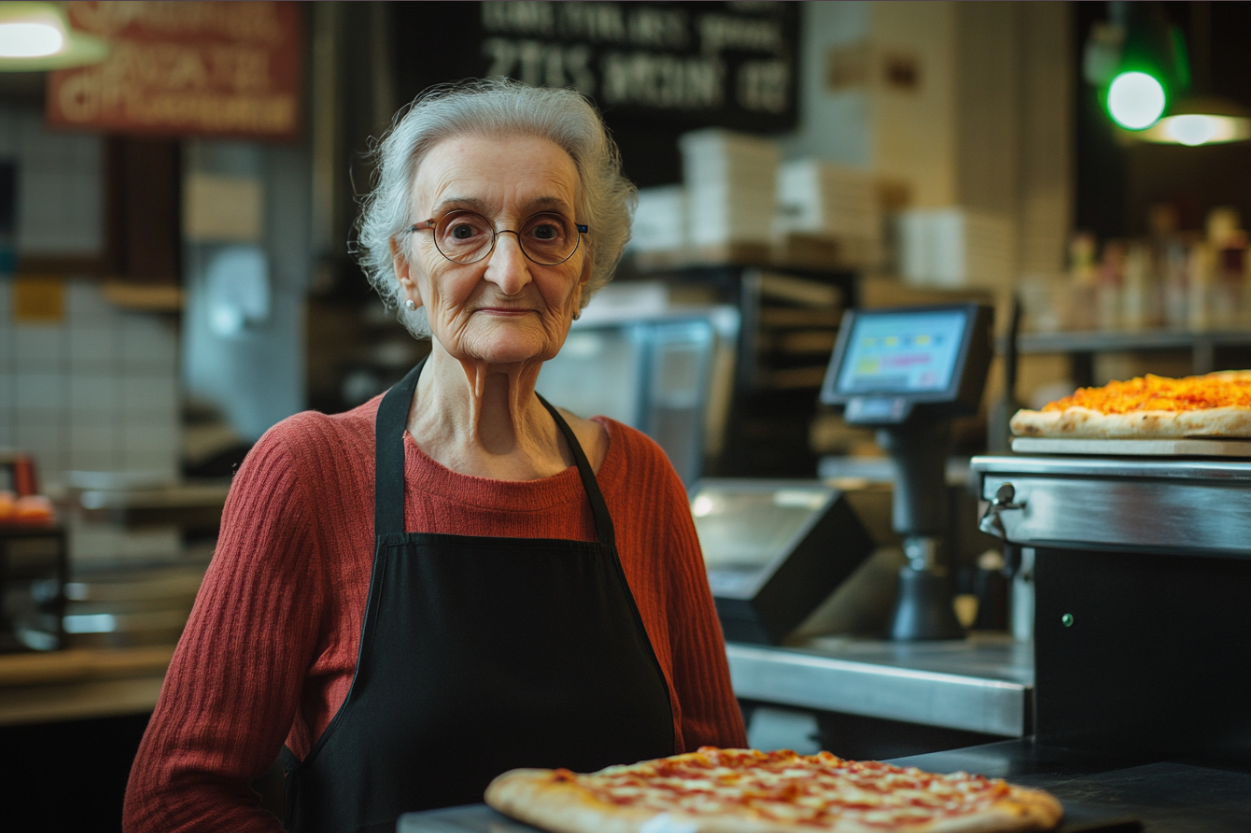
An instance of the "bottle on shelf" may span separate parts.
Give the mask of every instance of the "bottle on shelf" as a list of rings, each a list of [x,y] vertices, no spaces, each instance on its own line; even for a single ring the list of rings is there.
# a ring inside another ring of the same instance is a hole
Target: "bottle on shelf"
[[[1155,281],[1148,244],[1143,241],[1136,241],[1129,244],[1125,255],[1122,293],[1121,326],[1127,330],[1142,330],[1157,326],[1159,322],[1157,312]]]
[[[1187,258],[1188,314],[1187,326],[1191,331],[1200,332],[1212,329],[1215,303],[1214,282],[1214,255],[1212,247],[1205,239],[1190,244]]]
[[[1118,241],[1109,241],[1104,247],[1101,261],[1098,272],[1097,297],[1097,325],[1100,330],[1119,330],[1123,324],[1123,301],[1126,261],[1126,245]]]
[[[1077,232],[1070,242],[1069,260],[1070,266],[1069,270],[1072,289],[1070,306],[1067,313],[1068,329],[1081,331],[1094,329],[1098,322],[1096,314],[1097,307],[1098,273],[1096,266],[1096,244],[1094,236],[1088,232]]]

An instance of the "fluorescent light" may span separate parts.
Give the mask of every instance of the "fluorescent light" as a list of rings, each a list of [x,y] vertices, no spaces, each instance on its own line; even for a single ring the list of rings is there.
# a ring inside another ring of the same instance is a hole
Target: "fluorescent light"
[[[117,629],[116,617],[112,614],[72,614],[63,616],[63,628],[66,633],[75,634],[112,633]]]
[[[1233,142],[1251,139],[1251,112],[1231,101],[1210,96],[1185,99],[1174,107],[1171,114],[1148,129],[1133,135],[1140,139],[1156,143],[1180,144],[1191,146]]]
[[[16,2],[0,2],[0,71],[42,71],[66,68],[102,61],[108,55],[109,47],[105,40],[73,30],[68,24],[65,13],[59,4],[51,2]]]
[[[59,53],[64,47],[65,37],[56,26],[40,22],[13,22],[0,24],[0,57],[11,58],[31,58],[51,56]]]

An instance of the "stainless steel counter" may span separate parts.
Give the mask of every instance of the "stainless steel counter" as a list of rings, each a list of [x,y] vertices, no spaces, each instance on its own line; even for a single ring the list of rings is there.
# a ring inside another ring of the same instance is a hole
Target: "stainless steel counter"
[[[1206,459],[1059,456],[1051,457],[974,457],[971,467],[980,480],[982,498],[990,501],[1006,487],[1011,486],[1010,504],[996,513],[1006,539],[1024,546],[1054,546],[1251,557],[1251,502],[1246,499],[1251,486],[1251,463]]]
[[[820,710],[1010,737],[1028,735],[1034,679],[1031,646],[1005,637],[976,635],[967,640],[924,643],[901,643],[833,637],[817,638],[795,647],[782,648],[734,643],[726,645],[733,687],[738,698],[779,705]]]

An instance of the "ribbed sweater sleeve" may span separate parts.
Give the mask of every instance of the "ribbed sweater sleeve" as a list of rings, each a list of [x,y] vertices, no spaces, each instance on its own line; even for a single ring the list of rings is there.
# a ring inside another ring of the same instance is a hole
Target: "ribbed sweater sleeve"
[[[661,449],[650,438],[624,425],[601,419],[609,428],[612,441],[623,453],[607,459],[598,477],[617,529],[617,540],[624,571],[670,686],[678,752],[693,751],[702,745],[745,747],[746,737],[741,714],[731,688],[725,648],[684,486]]]
[[[249,783],[269,769],[291,726],[320,625],[323,593],[311,513],[316,511],[306,497],[301,461],[292,453],[282,431],[273,431],[259,441],[237,474],[225,507],[218,546],[164,682],[159,701],[137,754],[125,801],[124,828],[133,831],[211,830],[270,831],[282,829],[274,817],[261,809]]]

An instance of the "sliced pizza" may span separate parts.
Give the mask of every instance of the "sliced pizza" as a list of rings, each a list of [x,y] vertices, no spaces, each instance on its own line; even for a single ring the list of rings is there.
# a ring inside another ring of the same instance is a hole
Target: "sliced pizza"
[[[497,777],[486,791],[486,803],[503,813],[553,833],[888,833],[1002,833],[1051,830],[1064,815],[1058,801],[1047,793],[961,772],[942,775],[882,763],[843,760],[827,752],[807,756],[792,752],[703,747],[696,752],[579,774],[562,769],[519,769]]]

